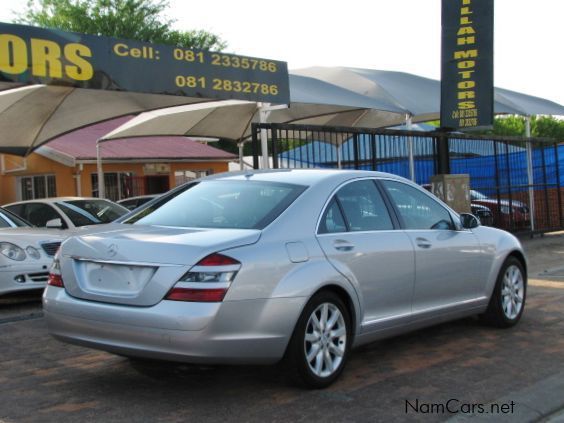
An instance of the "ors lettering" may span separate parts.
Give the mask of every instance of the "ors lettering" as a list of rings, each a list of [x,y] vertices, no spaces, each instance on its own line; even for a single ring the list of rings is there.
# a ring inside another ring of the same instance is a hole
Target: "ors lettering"
[[[76,43],[70,43],[61,47],[58,43],[48,40],[34,38],[30,39],[28,53],[28,45],[24,39],[10,34],[1,34],[0,39],[0,71],[12,74],[20,74],[30,70],[33,76],[58,79],[66,77],[78,81],[90,80],[94,74],[92,64],[85,58],[92,57],[91,51],[87,46]]]
[[[19,74],[24,72],[27,68],[27,50],[26,43],[21,38],[8,34],[2,34],[0,37],[0,71],[12,74]],[[25,61],[20,59],[25,58]]]

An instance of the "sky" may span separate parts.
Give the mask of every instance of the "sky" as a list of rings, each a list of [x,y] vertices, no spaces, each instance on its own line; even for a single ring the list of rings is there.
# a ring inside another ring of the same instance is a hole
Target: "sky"
[[[176,19],[175,29],[204,29],[220,35],[228,44],[227,52],[288,62],[289,70],[313,66],[341,66],[400,71],[436,79],[440,79],[440,39],[441,35],[440,0],[286,0],[282,1],[254,0],[169,0],[171,6],[167,13],[169,17]],[[562,21],[564,14],[564,0],[495,0],[494,49],[494,81],[496,86],[548,99],[564,105],[564,28]],[[27,0],[0,0],[0,22],[11,22],[15,12],[24,10]]]

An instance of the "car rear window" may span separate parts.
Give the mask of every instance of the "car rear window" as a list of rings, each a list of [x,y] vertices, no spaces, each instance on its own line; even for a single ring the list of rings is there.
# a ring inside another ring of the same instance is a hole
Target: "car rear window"
[[[163,196],[162,200],[127,219],[122,223],[130,223],[154,225],[197,228],[261,229],[267,226],[289,206],[307,187],[298,185],[255,181],[228,181],[214,180],[195,183],[188,185],[184,191],[173,193]]]

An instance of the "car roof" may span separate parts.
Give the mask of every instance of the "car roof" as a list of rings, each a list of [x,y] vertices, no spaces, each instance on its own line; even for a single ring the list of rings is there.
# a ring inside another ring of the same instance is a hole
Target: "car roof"
[[[387,178],[406,181],[406,179],[397,175],[382,172],[355,170],[317,169],[270,169],[266,170],[252,170],[222,173],[205,177],[201,180],[249,180],[271,182],[282,182],[310,186],[330,180],[337,182],[356,178],[371,177]]]
[[[147,195],[143,195],[125,198],[117,201],[118,204],[122,202],[129,201],[131,201],[141,199],[150,199],[155,198],[163,194],[149,194]]]
[[[18,204],[35,203],[39,202],[44,203],[54,203],[62,201],[68,201],[91,200],[97,200],[112,201],[110,200],[97,198],[95,197],[73,197],[69,196],[67,197],[54,197],[38,199],[27,200],[10,203],[3,206],[3,207]]]

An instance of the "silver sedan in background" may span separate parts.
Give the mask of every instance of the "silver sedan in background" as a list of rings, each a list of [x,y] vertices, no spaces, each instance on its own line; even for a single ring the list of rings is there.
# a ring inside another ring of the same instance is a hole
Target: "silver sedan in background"
[[[341,374],[353,347],[439,322],[474,315],[497,327],[511,327],[519,321],[524,309],[526,290],[526,260],[519,240],[502,230],[481,226],[473,215],[458,215],[425,190],[398,176],[376,172],[317,170],[282,170],[278,171],[252,171],[214,176],[191,182],[172,191],[117,223],[90,229],[65,241],[56,257],[43,299],[45,315],[50,332],[58,339],[127,356],[199,363],[275,363],[283,358],[298,380],[309,387],[320,388],[329,385]]]

